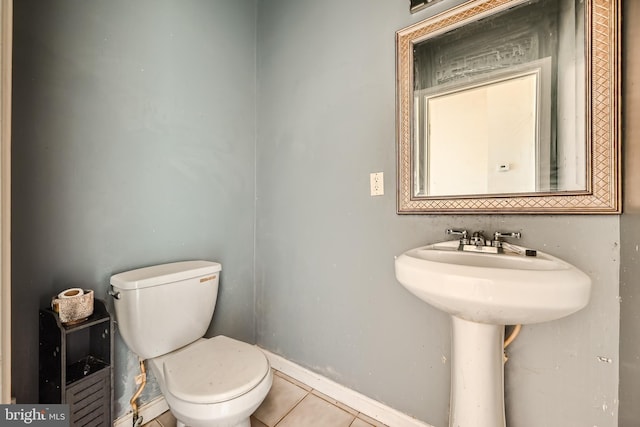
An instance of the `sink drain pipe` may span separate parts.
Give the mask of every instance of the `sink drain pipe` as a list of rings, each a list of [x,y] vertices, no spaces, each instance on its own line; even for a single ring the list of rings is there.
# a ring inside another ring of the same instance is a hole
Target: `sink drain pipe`
[[[505,339],[503,347],[504,350],[514,341],[519,334],[522,328],[522,324],[516,324],[513,329],[507,338]],[[508,360],[508,355],[507,357],[506,351],[504,351],[503,356],[503,363],[506,363]]]
[[[140,371],[141,373],[135,377],[136,384],[140,386],[138,388],[130,400],[130,404],[132,408],[133,412],[133,427],[138,427],[142,425],[143,417],[139,416],[137,400],[142,392],[146,384],[146,372],[143,358],[139,358]]]

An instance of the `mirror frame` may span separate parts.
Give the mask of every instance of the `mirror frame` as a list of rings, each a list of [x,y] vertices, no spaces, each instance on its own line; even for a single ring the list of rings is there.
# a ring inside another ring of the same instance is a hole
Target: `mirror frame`
[[[498,194],[463,196],[415,196],[413,181],[412,137],[413,73],[413,45],[426,39],[525,2],[527,0],[470,0],[449,10],[400,30],[396,32],[397,136],[397,214],[440,214],[444,213],[467,214],[621,214],[620,141],[620,113],[619,108],[620,90],[620,0],[585,0],[586,86],[586,107],[587,189],[583,191],[565,191],[519,194]]]

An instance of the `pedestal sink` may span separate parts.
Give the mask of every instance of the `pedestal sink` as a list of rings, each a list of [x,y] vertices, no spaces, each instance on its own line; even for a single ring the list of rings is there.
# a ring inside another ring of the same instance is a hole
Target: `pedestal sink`
[[[529,252],[530,256],[525,255],[525,248],[513,244],[503,253],[485,253],[480,246],[477,251],[458,251],[459,241],[447,241],[409,250],[396,258],[395,264],[396,278],[406,289],[425,302],[452,315],[451,410],[449,427],[505,427],[503,349],[504,325],[527,324],[555,320],[569,315],[585,307],[589,301],[591,281],[587,275],[568,263],[543,252]]]

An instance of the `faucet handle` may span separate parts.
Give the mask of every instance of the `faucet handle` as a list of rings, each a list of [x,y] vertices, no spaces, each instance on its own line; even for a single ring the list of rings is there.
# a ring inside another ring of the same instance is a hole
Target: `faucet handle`
[[[444,232],[449,235],[457,235],[461,236],[460,240],[461,244],[469,244],[468,231],[466,230],[460,230],[448,229]]]
[[[498,240],[502,238],[513,238],[520,239],[521,237],[521,233],[519,232],[500,232],[496,231],[494,234],[494,240]]]
[[[496,247],[501,248],[502,246],[502,239],[505,238],[513,238],[520,239],[521,237],[521,233],[519,232],[500,232],[496,231],[494,234],[494,239],[492,243],[493,246]]]

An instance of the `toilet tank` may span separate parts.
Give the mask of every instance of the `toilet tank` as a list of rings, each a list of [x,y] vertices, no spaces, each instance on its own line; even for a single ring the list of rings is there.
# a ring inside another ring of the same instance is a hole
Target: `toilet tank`
[[[111,276],[110,282],[113,289],[116,320],[119,332],[130,349],[143,359],[153,358],[184,346],[204,336],[211,321],[216,303],[221,267],[219,263],[207,261],[186,261],[147,267],[124,272]]]

